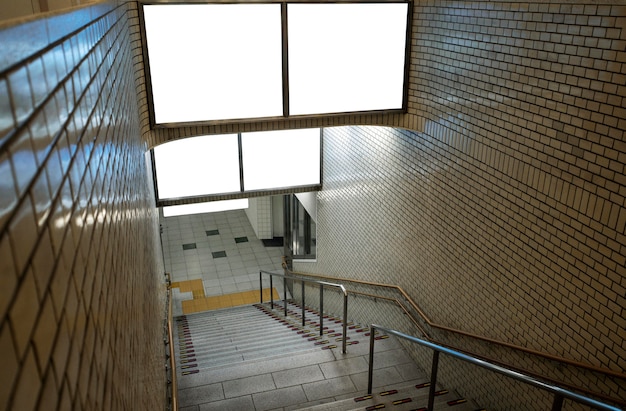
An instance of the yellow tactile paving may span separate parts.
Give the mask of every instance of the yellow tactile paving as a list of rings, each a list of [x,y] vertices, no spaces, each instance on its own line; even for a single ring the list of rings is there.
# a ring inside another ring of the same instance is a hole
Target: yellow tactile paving
[[[178,288],[182,292],[192,292],[195,300],[195,298],[200,298],[204,297],[204,288],[203,283],[201,279],[194,280],[182,281],[177,282],[173,282],[171,285],[172,288]]]
[[[182,292],[192,292],[193,299],[182,301],[182,306],[183,314],[189,314],[209,310],[224,308],[257,303],[259,302],[259,291],[255,290],[236,293],[219,296],[206,297],[204,291],[202,280],[191,280],[187,281],[172,282],[171,288],[178,288]],[[271,296],[269,287],[268,289],[263,289],[263,301],[269,301]],[[275,300],[280,298],[276,289],[273,287],[271,291]]]
[[[198,299],[203,298],[205,297],[204,290],[205,289],[198,290],[194,289],[193,291],[192,289],[192,294],[194,299]]]

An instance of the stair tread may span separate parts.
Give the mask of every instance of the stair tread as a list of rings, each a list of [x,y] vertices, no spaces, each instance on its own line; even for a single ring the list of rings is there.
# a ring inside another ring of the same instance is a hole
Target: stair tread
[[[193,314],[193,318],[186,316],[178,317],[179,332],[174,334],[174,342],[178,348],[175,353],[179,366],[178,373],[188,372],[192,369],[199,371],[234,364],[258,360],[287,353],[291,355],[312,350],[320,350],[321,346],[317,345],[309,339],[319,335],[319,331],[312,326],[302,330],[300,325],[289,318],[285,320],[271,316],[271,309],[257,305],[250,305],[227,310],[222,310]],[[334,342],[329,338],[338,338],[326,336],[327,344]],[[303,330],[307,330],[308,338],[303,338]],[[192,355],[189,350],[194,350]]]
[[[324,335],[325,346],[334,345],[336,350],[322,350],[323,345],[315,345],[311,338],[319,336],[319,314],[306,311],[306,328],[302,327],[301,307],[288,303],[288,318],[284,319],[283,307],[275,303],[274,310],[270,309],[269,304],[258,304],[198,313],[177,317],[178,332],[174,336],[175,352],[180,389],[192,393],[188,389],[279,372],[314,365],[321,366],[335,361],[353,359],[366,356],[369,348],[369,337],[366,326],[355,324],[346,331],[350,343],[362,342],[346,356],[341,355],[342,324],[332,316],[323,319],[325,327],[334,331]],[[364,410],[368,407],[380,404],[386,404],[385,408],[400,411],[418,409],[428,404],[428,388],[417,390],[415,386],[403,387],[399,385],[398,393],[386,396],[377,395],[358,403],[353,398],[366,394],[356,392],[344,393],[337,397],[324,398],[305,403],[293,403],[283,410],[323,411],[339,411]],[[401,353],[405,349],[391,337],[385,344],[376,344],[376,351],[388,351],[387,361],[403,358],[400,362],[384,367],[399,367],[408,364]],[[448,407],[446,402],[459,398],[453,393],[436,397],[435,410],[464,411],[474,410],[463,404]],[[392,401],[411,397],[411,403],[392,405]],[[304,339],[302,332],[305,328],[311,336]],[[361,369],[359,382],[363,386],[363,373]],[[404,371],[402,381],[408,380]]]
[[[306,406],[300,406],[296,408],[300,411],[348,411],[359,410],[363,411],[369,407],[382,404],[387,408],[393,407],[393,411],[400,411],[417,409],[427,406],[428,402],[429,388],[416,389],[414,385],[402,386],[401,384],[396,387],[383,391],[375,390],[369,399],[366,393],[357,396],[324,403]],[[434,405],[436,411],[442,409],[453,411],[464,411],[472,408],[470,403],[469,408],[462,403],[452,406],[448,405],[449,401],[460,399],[461,397],[453,392],[447,392],[435,397]],[[403,400],[410,399],[407,403],[394,404],[394,402]]]

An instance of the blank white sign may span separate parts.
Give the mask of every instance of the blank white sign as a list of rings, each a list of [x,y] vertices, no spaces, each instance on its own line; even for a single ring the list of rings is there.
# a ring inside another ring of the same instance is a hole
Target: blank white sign
[[[239,151],[237,134],[194,137],[170,142],[154,147],[154,153],[158,194],[159,199],[167,199],[236,192],[240,192]]]
[[[279,4],[159,4],[143,6],[155,120],[156,124],[279,116],[283,114],[282,97],[281,16]]]
[[[244,190],[260,190],[320,184],[320,129],[301,129],[295,130],[272,131],[249,133],[242,133],[242,147],[244,186]]]
[[[403,104],[408,4],[404,3],[352,4],[288,4],[289,72],[290,114],[294,115],[347,112],[392,109],[401,109]]]

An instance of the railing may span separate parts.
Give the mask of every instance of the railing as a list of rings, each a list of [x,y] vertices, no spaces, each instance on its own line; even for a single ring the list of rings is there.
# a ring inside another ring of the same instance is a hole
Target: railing
[[[167,314],[167,327],[168,339],[169,353],[170,371],[171,379],[170,383],[171,395],[171,411],[178,411],[177,381],[176,372],[175,350],[173,342],[172,319],[172,292],[168,279],[167,294],[168,303]]]
[[[433,350],[433,355],[430,386],[428,404],[427,410],[432,411],[434,404],[439,358],[440,353],[443,353],[486,369],[506,376],[531,385],[537,388],[548,391],[554,394],[554,398],[552,407],[552,411],[561,411],[564,399],[569,399],[582,404],[590,406],[598,410],[607,411],[621,411],[620,409],[573,392],[554,385],[548,384],[524,374],[516,372],[471,356],[433,343],[428,341],[393,330],[382,327],[378,325],[372,324],[371,327],[369,354],[368,387],[368,394],[372,394],[374,357],[375,332],[377,329]]]
[[[345,355],[347,344],[347,321],[348,299],[348,295],[347,291],[343,285],[322,281],[314,280],[310,280],[298,277],[280,273],[274,273],[262,270],[259,272],[260,290],[260,302],[263,303],[263,275],[269,275],[270,279],[270,292],[271,308],[274,309],[273,288],[273,277],[278,276],[283,278],[284,304],[284,314],[287,318],[287,279],[301,282],[302,302],[302,326],[305,327],[305,283],[314,284],[319,285],[320,314],[319,319],[320,336],[323,336],[324,302],[324,286],[339,288],[343,295],[343,313],[342,326],[343,330],[342,347],[342,351]]]
[[[608,377],[626,380],[626,374],[616,371],[573,360],[513,344],[464,331],[433,322],[402,288],[396,285],[385,284],[353,279],[342,278],[310,273],[297,272],[289,270],[283,260],[283,269],[291,275],[320,279],[327,279],[377,288],[383,288],[392,290],[400,294],[403,298],[425,324],[436,329],[509,349],[522,353],[567,365],[580,369],[602,374]],[[546,377],[502,362],[501,365],[519,370],[536,378],[540,378],[599,398],[622,405],[626,405],[626,401],[608,396],[582,387]],[[408,315],[408,318],[424,336],[428,340],[437,343],[423,328],[419,326],[413,314],[409,313],[402,303],[396,299],[387,297],[348,290],[348,293],[366,296],[377,299],[385,299],[393,302]],[[494,363],[499,363],[498,360],[463,350],[467,354]],[[458,350],[458,347],[450,347]]]

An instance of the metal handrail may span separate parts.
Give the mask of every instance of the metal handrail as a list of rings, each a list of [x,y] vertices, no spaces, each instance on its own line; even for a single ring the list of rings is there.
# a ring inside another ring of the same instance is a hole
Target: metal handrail
[[[351,290],[347,291],[349,293],[366,297],[371,298],[375,300],[379,299],[389,301],[396,304],[407,316],[409,320],[413,325],[417,329],[421,332],[423,336],[430,339],[430,338],[426,332],[401,302],[395,298],[383,296]]]
[[[167,328],[169,344],[169,356],[171,372],[171,388],[172,394],[171,398],[172,404],[172,411],[178,411],[177,381],[176,372],[176,368],[175,353],[173,341],[172,320],[172,294],[171,287],[168,283],[167,290],[168,303],[167,324]]]
[[[348,293],[343,285],[322,281],[306,279],[286,274],[269,272],[261,269],[259,273],[260,289],[260,302],[263,303],[263,283],[262,285],[263,274],[270,275],[270,292],[271,308],[274,309],[273,292],[273,276],[283,277],[284,305],[284,314],[287,318],[287,293],[286,280],[291,279],[295,281],[300,281],[302,285],[302,325],[305,326],[305,305],[304,284],[309,283],[318,284],[320,287],[320,310],[319,320],[320,336],[323,336],[323,320],[324,316],[323,305],[323,294],[324,286],[339,288],[343,295],[343,309],[342,330],[343,334],[342,341],[342,351],[345,355],[347,351],[347,327]]]
[[[501,346],[550,360],[573,366],[591,371],[626,380],[626,374],[609,369],[600,367],[551,354],[495,339],[471,333],[436,323],[432,321],[400,286],[366,281],[360,280],[334,277],[310,273],[298,272],[289,270],[283,262],[283,268],[294,275],[337,280],[375,287],[387,288],[396,290],[419,315],[428,326],[445,331],[483,341],[492,344]],[[426,337],[430,338],[426,333]]]
[[[430,337],[417,322],[414,317],[399,300],[394,298],[351,290],[347,290],[349,294],[361,295],[369,298],[386,300],[394,303],[407,315],[408,319],[427,341],[439,344],[448,348],[456,350],[482,360],[498,365],[503,366],[512,370],[538,378],[555,385],[570,389],[607,401],[616,403],[622,405],[626,405],[626,402],[598,392],[559,380],[535,373],[519,366],[514,366],[502,361],[489,356],[482,355],[471,351],[462,349],[451,345],[447,345]]]
[[[426,324],[434,328],[482,341],[498,346],[505,347],[523,353],[583,369],[589,371],[600,373],[606,376],[626,380],[626,374],[616,371],[581,362],[497,340],[438,324],[431,321],[404,290],[400,286],[354,279],[343,278],[317,274],[300,272],[289,270],[283,256],[283,268],[292,275],[337,280],[375,287],[392,289],[400,293]],[[493,363],[497,363],[554,383],[572,389],[612,402],[618,403],[622,405],[626,404],[623,400],[614,398],[591,390],[547,377],[522,368],[503,363],[495,359],[469,351],[461,350],[468,354]],[[414,324],[418,323],[415,318],[397,299],[349,290],[348,293],[364,295],[373,298],[381,298],[393,301],[407,314],[409,319]],[[434,339],[421,327],[415,327],[423,334],[425,338],[436,343],[442,344]],[[459,351],[459,347],[450,347]]]
[[[375,333],[376,329],[383,331],[388,334],[396,336],[431,349],[433,350],[433,357],[430,386],[428,405],[427,410],[433,410],[436,383],[438,366],[439,354],[443,353],[486,369],[506,376],[521,382],[529,384],[537,388],[553,393],[554,397],[552,411],[558,411],[562,409],[563,402],[566,398],[582,404],[587,405],[599,410],[608,411],[623,411],[620,409],[610,405],[542,381],[521,373],[513,371],[508,369],[434,343],[390,329],[374,324],[371,325],[369,359],[368,382],[368,394],[372,394]]]

